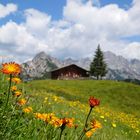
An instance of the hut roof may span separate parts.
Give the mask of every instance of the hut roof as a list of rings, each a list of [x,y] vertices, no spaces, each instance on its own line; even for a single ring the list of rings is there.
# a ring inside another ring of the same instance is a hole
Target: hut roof
[[[51,71],[52,72],[57,71],[68,67],[75,66],[78,68],[88,72],[89,71],[81,67],[76,65],[77,64],[71,64],[60,68],[58,68]]]

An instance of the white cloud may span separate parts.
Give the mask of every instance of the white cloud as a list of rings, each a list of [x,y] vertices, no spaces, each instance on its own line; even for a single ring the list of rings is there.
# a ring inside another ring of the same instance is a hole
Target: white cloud
[[[129,44],[128,45],[128,46],[123,49],[122,52],[123,56],[124,56],[130,59],[135,58],[140,59],[140,42],[134,42]]]
[[[10,3],[5,6],[1,4],[0,5],[0,18],[3,18],[11,13],[15,13],[13,12],[17,11],[17,5]]]
[[[77,58],[89,56],[92,56],[99,42],[101,44],[101,48],[105,51],[111,51],[129,58],[140,58],[140,43],[131,41],[132,42],[120,39],[128,36],[130,37],[134,35],[140,35],[140,16],[139,18],[140,8],[139,10],[140,5],[139,0],[134,0],[132,6],[127,10],[122,9],[115,4],[110,4],[103,7],[98,7],[93,5],[89,2],[83,3],[82,0],[68,0],[67,4],[64,8],[63,13],[63,18],[53,22],[51,16],[47,14],[34,9],[27,9],[24,11],[25,21],[20,24],[18,24],[12,21],[7,22],[6,24],[0,27],[0,47],[4,54],[8,53],[12,54],[22,61],[26,59],[30,58],[40,51],[44,51],[49,54],[62,58],[69,57]],[[133,53],[128,53],[130,51]]]
[[[45,34],[49,28],[50,26],[51,20],[51,16],[47,15],[47,14],[34,9],[28,9],[26,10],[25,11],[25,16],[26,20],[25,25],[28,31],[33,33],[34,34],[39,37],[44,37],[45,35]]]

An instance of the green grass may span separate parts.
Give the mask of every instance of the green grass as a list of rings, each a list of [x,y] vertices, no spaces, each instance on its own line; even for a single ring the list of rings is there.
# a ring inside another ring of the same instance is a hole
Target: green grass
[[[30,92],[41,92],[39,91],[53,92],[55,95],[64,97],[68,100],[78,100],[82,103],[87,103],[89,96],[95,96],[95,97],[100,99],[101,101],[101,106],[110,108],[117,111],[121,111],[130,114],[128,113],[133,114],[137,116],[140,116],[140,110],[139,112],[140,104],[140,86],[129,83],[112,81],[95,81],[97,80],[91,81],[84,81],[86,80],[80,81],[64,81],[52,80],[54,81],[48,80],[44,80],[40,81],[33,81],[27,85],[28,89],[30,89]]]
[[[85,120],[90,108],[88,102],[89,97],[92,96],[100,100],[100,106],[95,107],[89,119],[96,119],[102,124],[102,128],[96,131],[90,139],[93,140],[140,140],[140,110],[139,112],[140,104],[140,86],[128,83],[113,81],[81,80],[36,80],[21,84],[18,88],[22,89],[23,94],[21,98],[25,97],[29,101],[24,106],[20,107],[14,105],[16,99],[11,96],[10,101],[11,105],[8,109],[3,119],[4,123],[1,121],[0,126],[1,130],[0,135],[2,134],[2,139],[11,140],[59,140],[60,130],[59,128],[55,128],[50,125],[46,125],[42,120],[38,120],[34,117],[34,113],[55,113],[56,116],[60,118],[66,117],[75,119],[75,124],[79,125],[77,129],[71,128],[67,128],[65,129],[61,140],[78,140],[79,135],[82,131]],[[28,114],[23,114],[22,109],[26,107],[30,105],[33,109],[33,112]],[[82,140],[88,140],[85,136]],[[112,124],[117,125],[113,128]],[[4,96],[0,99],[3,100]],[[1,125],[5,124],[3,127]]]
[[[63,103],[57,103],[57,101],[51,101],[50,99],[50,104],[46,104],[51,108],[45,111],[50,112],[54,112],[60,117],[66,117],[64,112],[68,112],[69,116],[76,118],[76,123],[79,123],[78,119],[82,125],[83,124],[85,117],[88,112],[88,100],[91,95],[97,98],[101,101],[100,107],[96,107],[93,117],[102,122],[103,128],[96,133],[92,138],[104,140],[116,140],[114,139],[123,140],[139,140],[140,138],[138,131],[140,131],[140,110],[139,112],[140,104],[140,86],[129,83],[120,82],[114,81],[107,81],[85,80],[75,80],[71,81],[55,80],[40,80],[34,81],[28,83],[24,85],[29,93],[29,94],[33,95],[37,94],[37,97],[33,97],[34,101],[30,104],[34,104],[34,109],[38,105],[43,102],[45,97],[53,96],[56,95],[57,97],[64,98],[65,102]],[[79,101],[79,105],[73,107],[69,107],[69,104],[74,101]],[[113,122],[118,126],[115,128],[111,127]],[[79,106],[81,105],[85,105],[85,107],[81,108]],[[100,116],[104,116],[104,119],[100,118]],[[42,111],[43,113],[43,106]],[[36,99],[36,104],[35,102]]]

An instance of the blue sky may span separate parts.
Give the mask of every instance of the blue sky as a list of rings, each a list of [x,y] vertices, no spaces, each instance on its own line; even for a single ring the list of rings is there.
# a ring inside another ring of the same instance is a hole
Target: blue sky
[[[93,51],[96,49],[98,43],[100,43],[104,51],[111,51],[119,55],[130,58],[140,58],[140,26],[139,24],[140,20],[139,16],[140,10],[140,4],[139,0],[92,0],[93,6],[89,1],[85,0],[25,0],[0,0],[0,43],[1,55],[3,54],[7,55],[10,53],[11,57],[16,55],[16,59],[23,61],[31,58],[40,51],[44,51],[56,57],[64,59],[67,57],[77,58],[91,56]],[[35,50],[31,52],[27,52],[27,47]],[[21,44],[19,42],[21,36],[24,38]],[[78,56],[74,49],[80,50]],[[22,52],[23,54],[22,60],[20,57]],[[128,55],[129,51],[134,53]],[[11,50],[16,47],[15,51]]]
[[[34,8],[47,13],[51,15],[52,15],[53,19],[58,19],[62,17],[62,14],[64,5],[66,5],[66,0],[25,0],[27,1],[23,0],[1,0],[0,3],[5,4],[9,3],[13,3],[17,4],[20,11],[22,11],[29,8]]]
[[[26,0],[28,1],[22,0],[1,0],[0,3],[2,4],[13,3],[17,4],[20,11],[22,11],[29,8],[34,8],[44,12],[46,12],[51,15],[53,19],[58,19],[62,18],[63,10],[63,8],[66,4],[66,0]],[[102,6],[104,6],[110,4],[117,4],[121,7],[125,9],[131,6],[132,2],[132,0],[100,0],[101,7]],[[16,20],[19,21],[19,16],[17,16]],[[97,1],[99,0],[95,0],[95,2]],[[83,0],[86,1],[88,0]],[[93,1],[94,3],[94,0]]]

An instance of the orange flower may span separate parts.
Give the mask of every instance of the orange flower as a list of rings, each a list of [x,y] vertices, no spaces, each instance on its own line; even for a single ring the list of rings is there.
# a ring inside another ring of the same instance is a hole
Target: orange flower
[[[96,120],[92,120],[91,123],[91,128],[93,129],[97,129],[102,128],[102,126],[100,122]]]
[[[10,63],[6,63],[2,64],[2,67],[1,72],[5,74],[10,74],[17,75],[21,72],[21,68],[20,65],[14,62],[8,62]]]
[[[21,83],[21,79],[16,77],[14,78],[12,78],[12,82],[16,83],[17,84]]]
[[[61,127],[63,123],[62,120],[63,119],[60,119],[56,117],[57,118],[51,119],[53,120],[49,123],[51,124],[55,127]]]
[[[67,126],[70,128],[74,126],[73,121],[74,123],[74,118],[68,118],[67,121]]]
[[[44,114],[39,113],[35,113],[35,117],[37,118],[45,121],[47,117],[47,114],[43,113]]]
[[[72,118],[63,118],[62,121],[62,125],[64,126],[73,127],[75,125],[73,123],[74,119]]]
[[[11,91],[16,91],[17,89],[17,87],[16,86],[12,86],[11,89]]]
[[[23,111],[25,113],[33,112],[31,111],[33,110],[32,107],[26,107],[28,108],[24,108]]]
[[[97,129],[98,129],[102,127],[100,123],[101,122],[99,122],[96,120],[92,120],[91,122],[91,126],[90,130],[86,132],[86,135],[88,138],[92,136],[92,135],[96,130]]]
[[[98,106],[100,103],[100,101],[99,100],[94,98],[95,97],[90,97],[89,102],[90,107],[93,108],[94,106]]]
[[[15,91],[14,94],[15,97],[18,97],[23,93],[19,91]]]
[[[27,101],[23,98],[21,99],[17,102],[19,105],[24,105]]]
[[[91,131],[87,131],[85,135],[89,138],[91,137],[94,132],[93,130],[89,130]]]
[[[45,120],[46,123],[50,122],[55,120],[56,118],[54,113],[48,113]]]
[[[42,114],[40,113],[35,113],[35,117],[39,119],[42,119]]]

